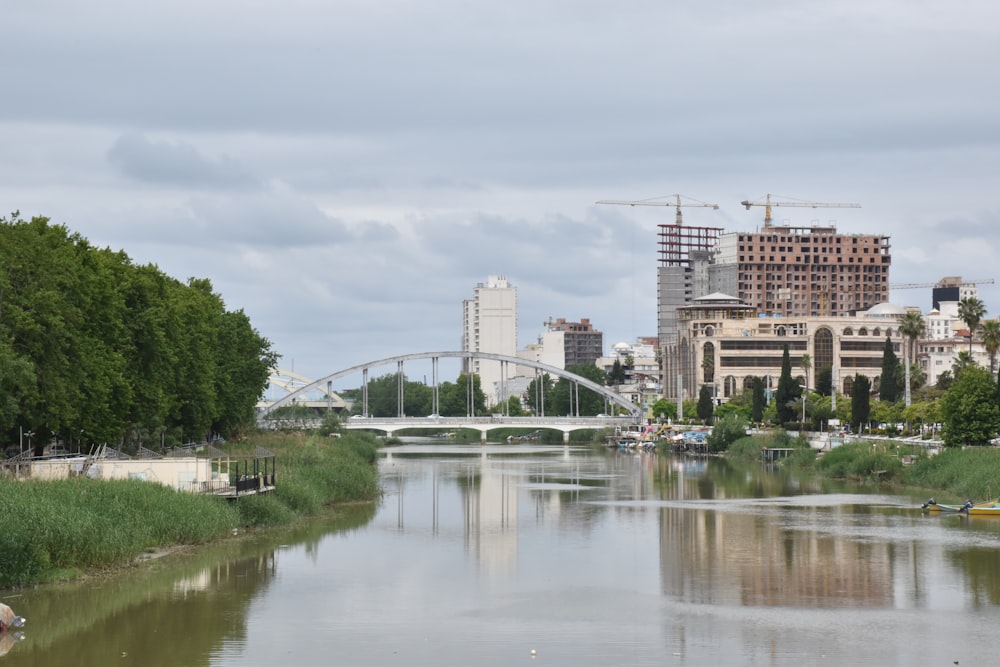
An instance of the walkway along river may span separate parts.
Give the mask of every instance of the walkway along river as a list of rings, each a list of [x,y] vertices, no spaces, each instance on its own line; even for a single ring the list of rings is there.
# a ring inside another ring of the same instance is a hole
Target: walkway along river
[[[758,466],[563,446],[453,444],[417,440],[385,451],[379,465],[386,494],[378,505],[347,506],[292,530],[264,533],[157,559],[119,577],[20,591],[2,598],[29,619],[22,641],[0,644],[0,665],[241,665],[804,665],[971,665],[995,663],[995,632],[1000,620],[1000,520],[922,515],[918,498],[876,493],[844,484],[809,481]]]

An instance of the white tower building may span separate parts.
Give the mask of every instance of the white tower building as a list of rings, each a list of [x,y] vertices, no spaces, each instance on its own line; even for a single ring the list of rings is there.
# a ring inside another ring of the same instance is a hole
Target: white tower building
[[[513,357],[517,357],[517,291],[503,275],[490,275],[486,283],[476,284],[473,298],[463,302],[463,322],[462,351],[485,352]],[[501,399],[502,366],[499,362],[485,361],[474,359],[463,368],[465,372],[479,375],[482,389],[491,405],[498,403]],[[514,369],[513,365],[508,372],[513,376]]]

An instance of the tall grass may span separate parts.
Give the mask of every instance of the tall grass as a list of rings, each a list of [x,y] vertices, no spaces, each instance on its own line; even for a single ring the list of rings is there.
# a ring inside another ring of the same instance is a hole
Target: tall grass
[[[0,586],[16,585],[39,580],[54,572],[98,568],[121,562],[154,547],[205,542],[225,534],[240,523],[236,509],[213,498],[184,494],[158,484],[134,480],[97,481],[81,478],[55,481],[0,480],[0,560]]]
[[[276,453],[276,493],[263,496],[244,496],[230,503],[218,498],[181,492],[156,483],[137,480],[102,481],[80,478],[55,481],[17,480],[0,476],[0,587],[11,587],[124,563],[149,550],[183,544],[198,544],[230,534],[237,526],[257,527],[287,524],[299,516],[315,514],[330,503],[375,499],[379,492],[375,462],[377,451],[374,437],[350,436],[338,439],[294,436],[268,436],[231,449],[253,451],[258,444]]]
[[[1000,495],[1000,450],[992,448],[971,448],[967,449],[947,449],[935,456],[918,458],[914,465],[905,470],[902,480],[909,485],[944,491],[958,498],[995,499]]]
[[[903,470],[902,462],[895,454],[895,452],[869,442],[862,441],[854,443],[845,444],[827,451],[817,463],[817,470],[830,477],[844,479],[863,479],[879,481],[893,481],[901,478]]]

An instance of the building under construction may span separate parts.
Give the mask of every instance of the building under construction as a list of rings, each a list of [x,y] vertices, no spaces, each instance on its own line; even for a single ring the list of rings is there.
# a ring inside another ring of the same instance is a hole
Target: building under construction
[[[677,309],[691,304],[693,299],[713,294],[734,296],[766,317],[834,317],[857,314],[889,299],[890,244],[888,236],[876,234],[839,234],[834,226],[799,227],[767,225],[753,233],[724,233],[719,228],[661,226],[658,284],[659,335],[664,362],[664,396],[693,398],[695,387],[684,380],[695,377],[697,369],[691,367],[694,357],[680,334]]]

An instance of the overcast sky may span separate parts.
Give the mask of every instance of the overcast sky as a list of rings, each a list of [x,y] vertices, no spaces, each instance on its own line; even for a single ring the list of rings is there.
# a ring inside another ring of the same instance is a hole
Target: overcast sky
[[[738,202],[766,196],[862,204],[862,209],[775,209],[775,222],[836,224],[840,232],[891,234],[893,283],[934,282],[945,275],[997,279],[1000,211],[1000,2],[881,0],[518,1],[502,3],[443,0],[229,0],[164,2],[5,0],[0,21],[0,211],[42,216],[179,279],[208,277],[230,310],[243,309],[283,357],[282,365],[314,378],[361,363],[400,354],[460,349],[462,301],[491,274],[504,274],[519,290],[519,348],[535,340],[548,317],[587,318],[605,334],[605,347],[656,333],[656,224],[673,221],[674,209],[594,205],[600,199],[644,199],[677,193],[721,207],[684,209],[686,223],[750,232],[762,224],[763,208],[745,210]],[[930,290],[893,291],[893,302],[930,308]],[[990,318],[1000,313],[1000,287],[980,287]]]

